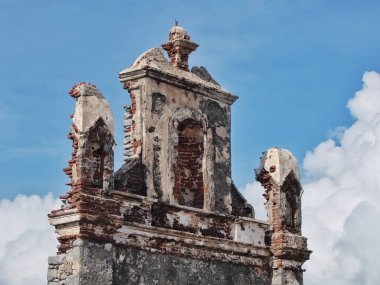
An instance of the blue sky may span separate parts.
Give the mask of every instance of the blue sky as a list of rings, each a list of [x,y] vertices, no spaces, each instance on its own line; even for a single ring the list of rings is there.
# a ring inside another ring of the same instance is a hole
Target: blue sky
[[[129,103],[129,96],[118,81],[117,73],[129,65],[145,50],[159,46],[167,40],[168,32],[176,18],[200,46],[191,56],[190,65],[204,65],[218,82],[240,98],[233,106],[232,133],[233,176],[236,184],[241,187],[254,179],[253,170],[257,166],[261,152],[272,146],[277,146],[290,149],[301,162],[307,150],[311,150],[333,130],[339,126],[348,126],[354,121],[345,105],[349,99],[362,86],[361,77],[366,70],[380,70],[380,38],[378,34],[380,1],[284,1],[99,1],[22,1],[0,0],[0,122],[1,126],[0,145],[0,198],[13,198],[19,193],[44,195],[50,191],[55,197],[67,191],[65,184],[68,180],[62,171],[71,153],[70,141],[66,139],[70,124],[69,115],[74,111],[74,101],[67,94],[73,84],[84,81],[97,85],[112,106],[116,123],[116,167],[121,164],[122,106]]]
[[[200,46],[190,57],[190,65],[204,65],[222,86],[240,97],[232,108],[232,160],[234,181],[255,209],[257,218],[265,219],[261,186],[254,182],[254,168],[258,165],[261,152],[273,146],[290,149],[296,156],[301,166],[303,182],[303,232],[313,253],[310,261],[305,263],[305,284],[364,285],[380,284],[378,235],[380,220],[380,58],[380,0],[325,0],[153,1],[121,1],[0,0],[0,232],[7,235],[0,235],[0,283],[5,285],[40,284],[46,282],[47,256],[54,254],[57,243],[53,228],[48,223],[46,215],[51,209],[60,207],[58,196],[66,192],[68,179],[62,171],[70,157],[71,143],[67,138],[71,122],[69,117],[74,110],[74,101],[67,93],[75,83],[85,81],[97,85],[112,107],[115,117],[117,146],[115,156],[117,169],[121,164],[123,105],[129,104],[129,96],[118,81],[118,72],[131,65],[140,54],[165,42],[176,18]]]

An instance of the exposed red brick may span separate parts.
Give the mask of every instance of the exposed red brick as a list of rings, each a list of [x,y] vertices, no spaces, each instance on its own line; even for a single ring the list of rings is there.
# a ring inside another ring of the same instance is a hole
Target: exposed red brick
[[[181,125],[179,127],[179,139],[178,144],[175,148],[177,156],[176,157],[176,161],[173,169],[175,180],[175,184],[173,192],[175,198],[179,204],[199,208],[203,208],[204,204],[204,191],[202,167],[202,161],[204,152],[203,145],[203,135],[199,125],[194,125],[194,121],[186,121]]]

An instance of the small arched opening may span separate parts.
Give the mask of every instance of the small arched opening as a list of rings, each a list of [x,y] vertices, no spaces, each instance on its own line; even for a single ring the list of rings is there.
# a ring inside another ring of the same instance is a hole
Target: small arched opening
[[[301,202],[302,188],[298,180],[292,171],[286,178],[281,189],[281,198],[284,204],[283,211],[284,211],[283,216],[283,222],[287,229],[293,232],[298,232],[301,228]]]
[[[200,208],[204,208],[204,193],[203,172],[204,138],[202,124],[193,119],[186,119],[178,125],[178,143],[175,147],[175,152],[174,175],[175,183],[173,191],[174,198],[178,204],[191,207]]]
[[[114,144],[113,136],[110,133],[102,118],[99,118],[90,129],[88,133],[86,145],[86,149],[84,155],[88,166],[82,169],[82,175],[90,182],[93,187],[99,188],[103,188],[105,183],[113,173],[113,152],[112,148]]]

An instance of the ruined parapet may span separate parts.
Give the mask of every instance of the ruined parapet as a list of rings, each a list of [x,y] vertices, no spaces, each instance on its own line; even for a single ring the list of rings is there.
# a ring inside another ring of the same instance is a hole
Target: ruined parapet
[[[69,185],[73,186],[78,185],[83,185],[99,189],[106,189],[111,186],[114,160],[113,154],[114,140],[114,121],[112,112],[108,103],[94,85],[86,83],[80,83],[73,86],[69,93],[76,100],[75,113],[71,116],[73,121],[69,137],[73,142],[73,149],[72,158],[69,162],[69,166],[63,171],[69,176],[71,180]],[[67,199],[68,203],[72,205],[76,202],[73,198],[71,191],[70,199]]]
[[[69,94],[77,100],[70,137],[73,141],[73,154],[66,172],[71,179],[69,192],[62,197],[64,204],[61,209],[50,212],[49,221],[55,227],[59,242],[57,255],[49,258],[48,285],[76,284],[109,285],[142,284],[172,284],[265,285],[302,284],[301,265],[308,256],[305,238],[301,237],[300,188],[296,163],[288,152],[274,150],[265,154],[257,177],[266,187],[267,208],[270,218],[269,222],[256,220],[253,208],[234,185],[231,176],[231,106],[237,98],[219,85],[204,67],[187,69],[187,53],[183,49],[190,39],[182,28],[174,27],[168,42],[178,42],[179,51],[174,49],[169,63],[160,48],[151,49],[144,53],[128,68],[119,73],[120,80],[130,96],[131,104],[125,108],[123,149],[124,163],[117,171],[113,172],[113,151],[114,141],[113,118],[110,107],[95,86],[85,83],[75,85]]]
[[[230,142],[231,138],[231,106],[237,97],[225,90],[215,81],[204,67],[194,68],[189,72],[187,66],[188,49],[184,46],[199,46],[191,43],[189,35],[183,28],[176,26],[171,29],[168,43],[163,45],[165,50],[169,50],[170,63],[164,57],[162,49],[157,48],[149,50],[136,59],[132,66],[120,72],[119,76],[124,88],[128,90],[132,103],[125,121],[129,132],[126,138],[124,147],[132,157],[138,157],[139,172],[143,178],[139,193],[166,203],[188,206],[221,213],[231,214],[236,201],[243,201],[236,195],[233,204],[232,197],[231,158]],[[121,176],[120,172],[115,181],[116,186],[131,178]],[[252,214],[240,210],[248,216]],[[126,191],[132,192],[127,185]],[[184,61],[179,63],[179,58]],[[126,164],[130,165],[126,158]]]
[[[256,177],[265,189],[265,206],[268,216],[270,225],[270,229],[272,233],[271,238],[270,247],[274,257],[273,262],[273,276],[272,285],[299,284],[303,284],[302,276],[303,270],[301,267],[304,262],[308,260],[311,252],[307,248],[307,239],[302,236],[301,227],[302,218],[301,211],[301,204],[302,188],[300,182],[300,176],[297,162],[294,156],[287,150],[276,148],[272,148],[263,153],[260,167],[256,171]]]
[[[69,93],[76,100],[75,111],[71,117],[73,121],[68,138],[73,141],[73,150],[71,159],[68,166],[64,171],[69,177],[70,181],[67,185],[71,186],[67,194],[60,196],[63,202],[62,209],[53,211],[49,216],[52,222],[69,213],[73,216],[77,215],[76,222],[79,222],[79,213],[83,212],[90,213],[99,214],[97,206],[94,202],[97,198],[102,196],[111,188],[113,188],[113,174],[114,156],[113,151],[114,143],[114,121],[112,112],[108,103],[94,85],[82,82],[73,86]],[[59,252],[65,252],[70,246],[71,241],[81,234],[78,230],[58,228],[60,245]]]
[[[96,284],[107,284],[111,275],[102,269],[109,270],[108,261],[110,257],[109,245],[103,246],[104,252],[93,253],[91,247],[95,245],[86,241],[101,241],[106,244],[110,239],[109,234],[116,231],[118,226],[115,222],[111,221],[111,217],[120,213],[120,207],[117,201],[108,198],[110,189],[113,189],[114,141],[114,121],[112,112],[108,103],[95,86],[87,83],[80,83],[73,86],[69,93],[76,100],[75,111],[71,117],[73,121],[69,137],[73,142],[73,151],[69,166],[63,170],[70,178],[69,186],[71,187],[67,194],[61,196],[63,203],[61,209],[53,210],[49,215],[49,221],[55,227],[59,243],[57,255],[49,258],[48,283],[52,285],[61,284]],[[104,260],[102,264],[97,264],[97,275],[93,271],[94,262],[90,259],[100,257]]]

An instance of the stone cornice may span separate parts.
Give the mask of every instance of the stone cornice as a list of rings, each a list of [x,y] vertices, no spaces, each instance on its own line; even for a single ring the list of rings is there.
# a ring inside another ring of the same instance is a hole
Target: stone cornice
[[[219,238],[199,236],[195,234],[145,225],[134,223],[129,223],[122,227],[115,233],[114,238],[116,244],[130,247],[134,247],[147,250],[182,256],[188,256],[194,258],[236,263],[244,264],[252,266],[263,267],[268,262],[267,260],[272,256],[268,246],[256,246]]]
[[[189,78],[181,77],[171,73],[147,65],[140,69],[133,70],[127,71],[122,71],[119,75],[120,81],[123,83],[145,77],[149,77],[149,78],[185,89],[215,100],[221,101],[230,105],[234,103],[238,98],[238,96],[232,94],[222,89],[206,85],[199,82],[194,81]]]

